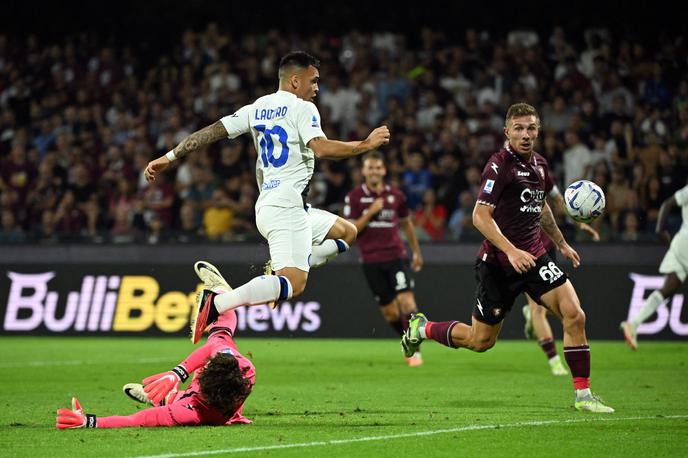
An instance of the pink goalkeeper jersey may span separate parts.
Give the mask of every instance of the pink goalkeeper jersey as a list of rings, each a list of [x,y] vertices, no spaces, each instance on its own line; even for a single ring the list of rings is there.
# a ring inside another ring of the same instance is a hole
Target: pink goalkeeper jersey
[[[181,363],[189,373],[194,372],[193,380],[187,389],[179,393],[174,402],[169,405],[149,408],[128,416],[120,416],[98,417],[96,421],[96,427],[100,428],[170,426],[215,425],[246,424],[252,421],[242,415],[243,403],[231,417],[227,417],[208,406],[200,393],[198,375],[202,370],[207,360],[219,352],[225,352],[233,355],[237,360],[241,369],[246,369],[245,378],[249,379],[252,387],[255,381],[255,368],[251,362],[239,352],[232,337],[237,323],[236,314],[233,310],[222,314],[211,330],[207,343],[194,351]]]

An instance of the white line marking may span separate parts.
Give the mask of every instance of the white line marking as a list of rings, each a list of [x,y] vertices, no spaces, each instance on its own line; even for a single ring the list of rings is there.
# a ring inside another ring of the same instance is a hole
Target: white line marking
[[[123,361],[114,361],[108,358],[87,360],[40,360],[17,362],[12,362],[0,363],[0,368],[36,367],[55,366],[95,365],[102,364],[110,365],[115,364],[142,364],[153,363],[174,362],[170,357],[165,358],[157,357],[155,358],[141,358]]]
[[[381,436],[374,436],[346,439],[287,444],[234,448],[208,451],[188,452],[139,456],[134,458],[169,458],[227,454],[306,447],[336,445],[363,442],[377,441],[451,433],[492,429],[499,428],[514,428],[534,426],[542,426],[558,424],[579,423],[591,423],[601,421],[621,421],[644,420],[675,419],[687,419],[688,415],[676,415],[674,416],[654,416],[610,418],[601,417],[593,418],[584,418],[565,420],[552,420],[530,421],[506,424],[477,425],[409,433],[404,433]],[[581,413],[580,415],[595,415],[593,414]]]

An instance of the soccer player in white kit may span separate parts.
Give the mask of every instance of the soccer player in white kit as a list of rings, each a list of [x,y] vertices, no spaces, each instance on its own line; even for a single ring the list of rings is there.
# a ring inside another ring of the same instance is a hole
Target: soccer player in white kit
[[[675,294],[688,277],[688,184],[664,201],[660,208],[656,228],[656,232],[666,241],[671,240],[670,247],[665,255],[659,269],[659,273],[666,274],[663,287],[652,292],[637,315],[627,321],[623,321],[620,326],[627,343],[632,350],[636,350],[638,346],[637,339],[637,328],[655,312],[663,302]],[[682,224],[679,230],[672,239],[668,232],[662,228],[670,212],[676,205],[682,207]]]
[[[199,297],[199,303],[192,322],[192,341],[197,342],[206,326],[215,320],[218,314],[241,306],[263,304],[298,296],[305,288],[310,267],[322,265],[339,253],[347,250],[356,237],[356,228],[352,223],[331,213],[311,208],[305,204],[305,197],[314,167],[315,157],[327,159],[346,159],[377,148],[389,142],[390,134],[386,126],[375,128],[365,140],[346,142],[327,139],[322,130],[319,112],[312,102],[318,91],[319,61],[305,52],[298,51],[284,55],[279,64],[279,90],[239,109],[233,114],[188,136],[176,147],[165,155],[150,162],[145,169],[145,178],[152,182],[158,173],[168,168],[171,162],[182,156],[223,138],[234,138],[247,132],[252,135],[257,152],[256,177],[260,193],[256,203],[256,224],[259,231],[268,241],[272,266],[275,275],[262,275],[235,289],[219,293],[207,289]],[[203,273],[207,276],[215,275],[211,265]]]

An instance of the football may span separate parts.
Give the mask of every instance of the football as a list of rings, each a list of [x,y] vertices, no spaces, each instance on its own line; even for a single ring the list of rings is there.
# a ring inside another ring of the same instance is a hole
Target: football
[[[589,223],[602,214],[605,207],[605,195],[601,188],[593,182],[586,180],[579,180],[570,184],[566,190],[564,196],[565,205],[567,212],[575,221]]]

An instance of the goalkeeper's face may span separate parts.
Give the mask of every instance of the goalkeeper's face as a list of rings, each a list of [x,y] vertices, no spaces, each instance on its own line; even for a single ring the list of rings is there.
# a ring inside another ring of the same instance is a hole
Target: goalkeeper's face
[[[210,406],[225,416],[231,417],[249,395],[252,387],[250,381],[244,378],[245,370],[241,369],[235,357],[227,353],[218,353],[210,359],[199,377],[200,393]]]

